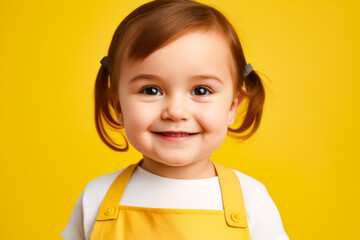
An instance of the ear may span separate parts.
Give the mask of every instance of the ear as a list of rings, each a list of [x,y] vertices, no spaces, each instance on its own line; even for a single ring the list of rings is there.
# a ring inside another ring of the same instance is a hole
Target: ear
[[[244,97],[243,96],[241,93],[242,92],[237,91],[235,94],[230,107],[228,118],[228,126],[232,125],[234,122],[235,118],[237,114],[238,109],[240,106],[242,102]],[[245,88],[242,88],[242,91],[246,91]]]
[[[124,126],[123,114],[122,113],[120,102],[117,96],[112,96],[111,98],[110,96],[110,101],[112,105],[118,120],[118,123],[122,126]]]

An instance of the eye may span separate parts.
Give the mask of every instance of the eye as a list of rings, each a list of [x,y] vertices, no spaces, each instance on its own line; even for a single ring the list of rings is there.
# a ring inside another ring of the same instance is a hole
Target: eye
[[[207,95],[212,93],[213,92],[209,89],[205,87],[197,87],[193,90],[192,95]]]
[[[145,87],[139,92],[146,95],[151,95],[155,96],[157,95],[161,95],[161,94],[160,90],[157,87],[153,86],[147,86]]]

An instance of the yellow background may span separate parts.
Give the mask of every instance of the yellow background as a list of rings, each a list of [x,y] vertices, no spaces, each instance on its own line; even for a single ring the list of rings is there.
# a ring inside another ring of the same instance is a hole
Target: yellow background
[[[344,0],[313,1],[257,0],[244,0],[202,1],[209,3],[224,12],[236,27],[242,42],[247,59],[259,71],[266,75],[267,98],[262,125],[257,133],[249,140],[240,144],[229,138],[212,158],[223,165],[237,169],[261,181],[267,188],[280,212],[285,230],[291,239],[360,239],[359,216],[360,189],[359,168],[360,103],[359,99],[360,55],[360,7],[358,1]],[[88,182],[97,177],[124,167],[140,159],[140,154],[133,149],[127,153],[116,153],[107,148],[96,135],[93,120],[93,84],[101,59],[106,53],[114,30],[124,17],[144,1],[56,1],[0,1],[0,65],[1,69],[0,90],[0,194],[0,239],[60,239],[60,233],[67,223],[76,200]]]

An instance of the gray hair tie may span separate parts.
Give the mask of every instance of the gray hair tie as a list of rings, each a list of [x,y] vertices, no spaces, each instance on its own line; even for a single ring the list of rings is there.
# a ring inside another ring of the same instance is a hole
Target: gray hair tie
[[[108,57],[106,56],[104,56],[100,62],[104,68],[107,68],[108,64]]]
[[[244,78],[248,77],[248,76],[253,70],[253,68],[251,64],[249,62],[247,65],[246,63],[244,70],[243,69],[243,74]]]

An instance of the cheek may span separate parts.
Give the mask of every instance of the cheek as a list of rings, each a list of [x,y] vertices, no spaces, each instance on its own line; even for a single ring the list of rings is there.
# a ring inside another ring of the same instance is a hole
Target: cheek
[[[143,138],[142,131],[147,128],[145,127],[147,126],[146,121],[147,118],[142,116],[143,115],[141,111],[141,109],[137,108],[134,106],[129,106],[129,105],[123,107],[123,111],[124,127],[126,135],[126,136],[129,141],[136,149],[141,145],[143,141],[141,139]]]
[[[224,134],[226,135],[228,123],[228,114],[227,105],[225,101],[221,102],[217,103],[219,104],[212,104],[207,106],[203,106],[201,110],[199,110],[199,118],[201,122],[202,127],[206,130],[210,132],[210,131],[214,131],[218,133],[219,134]]]
[[[124,106],[123,109],[123,114],[125,131],[130,134],[133,132],[137,132],[142,131],[148,128],[155,117],[156,119],[156,110],[155,112],[153,108],[151,108],[146,104],[137,103],[133,104],[129,104]]]

